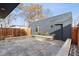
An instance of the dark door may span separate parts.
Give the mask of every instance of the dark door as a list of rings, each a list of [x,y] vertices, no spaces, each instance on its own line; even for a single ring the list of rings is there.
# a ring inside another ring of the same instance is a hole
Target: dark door
[[[55,33],[54,31],[55,35],[55,38],[59,40],[63,40],[63,24],[55,24]]]

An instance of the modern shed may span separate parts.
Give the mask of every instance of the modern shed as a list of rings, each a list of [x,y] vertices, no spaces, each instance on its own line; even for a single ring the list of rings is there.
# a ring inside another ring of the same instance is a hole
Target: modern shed
[[[37,28],[39,28],[39,32],[42,33],[48,33],[48,35],[52,35],[55,34],[55,39],[64,40],[68,39],[66,38],[71,38],[71,32],[72,18],[72,13],[70,12],[68,12],[57,16],[55,16],[42,20],[34,22],[31,23],[30,26],[32,29],[32,33],[35,34],[37,34],[34,32],[37,32]]]

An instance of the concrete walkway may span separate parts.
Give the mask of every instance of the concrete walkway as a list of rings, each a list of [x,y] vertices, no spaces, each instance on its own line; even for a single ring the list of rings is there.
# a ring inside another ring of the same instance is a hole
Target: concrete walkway
[[[56,55],[63,44],[64,42],[60,40],[55,40],[48,42],[50,41],[41,41],[37,40],[34,38],[22,37],[18,37],[20,38],[11,38],[8,40],[6,40],[0,41],[0,56],[51,56],[51,55],[55,56]]]

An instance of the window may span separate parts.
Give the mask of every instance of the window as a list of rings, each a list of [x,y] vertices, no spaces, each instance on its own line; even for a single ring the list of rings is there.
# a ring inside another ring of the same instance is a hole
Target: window
[[[36,32],[39,32],[40,31],[40,27],[38,25],[36,28]]]

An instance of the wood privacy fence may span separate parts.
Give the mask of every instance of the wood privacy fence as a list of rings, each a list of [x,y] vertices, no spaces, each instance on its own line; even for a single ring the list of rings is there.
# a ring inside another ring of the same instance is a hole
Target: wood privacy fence
[[[32,35],[31,28],[0,28],[0,37],[12,37],[23,36],[28,35],[26,36],[31,36]]]
[[[78,27],[72,27],[72,43],[77,44],[78,44]]]

